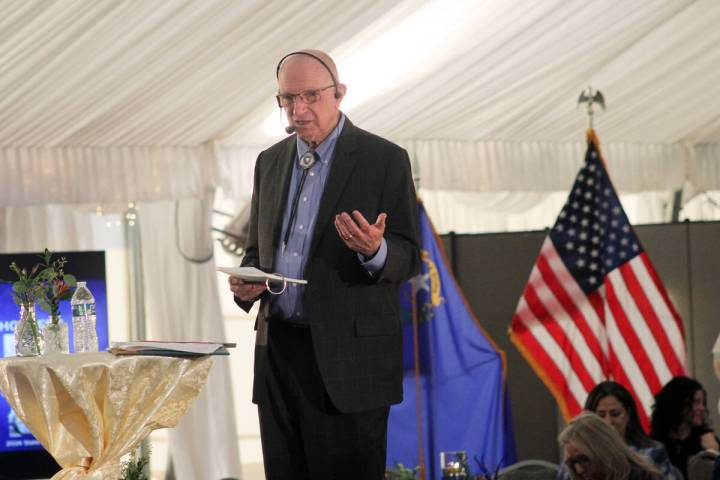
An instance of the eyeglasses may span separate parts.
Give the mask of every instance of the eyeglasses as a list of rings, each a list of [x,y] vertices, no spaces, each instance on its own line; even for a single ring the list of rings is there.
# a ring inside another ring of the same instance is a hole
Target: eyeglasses
[[[297,94],[279,94],[275,96],[279,107],[283,108],[291,106],[294,104],[296,98],[306,104],[311,104],[317,102],[320,98],[322,91],[335,87],[335,85],[332,85],[317,89],[306,90]]]
[[[580,455],[573,458],[567,458],[565,461],[566,466],[572,471],[576,471],[576,467],[579,465],[585,468],[590,462],[590,458],[585,455]]]

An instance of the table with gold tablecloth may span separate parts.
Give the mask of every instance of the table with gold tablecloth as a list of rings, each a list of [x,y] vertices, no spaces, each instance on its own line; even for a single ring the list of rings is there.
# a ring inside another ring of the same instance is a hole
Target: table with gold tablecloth
[[[203,387],[212,364],[212,357],[183,358],[152,356],[115,356],[107,352],[73,354],[54,354],[36,357],[12,357],[0,360],[0,390],[18,416],[63,469],[54,476],[53,480],[81,479],[86,480],[114,479],[120,477],[121,457],[133,450],[154,429],[175,426]]]

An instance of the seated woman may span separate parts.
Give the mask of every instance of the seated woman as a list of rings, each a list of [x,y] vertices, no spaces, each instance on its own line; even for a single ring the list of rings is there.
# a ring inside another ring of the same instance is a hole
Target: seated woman
[[[566,428],[560,433],[559,441],[564,451],[564,460],[571,479],[576,480],[660,480],[662,476],[658,469],[646,458],[632,451],[625,443],[616,430],[603,421],[599,416],[589,412],[583,412],[570,422]]]
[[[615,429],[624,440],[629,448],[642,456],[647,457],[660,471],[664,480],[676,480],[667,454],[663,445],[649,438],[644,432],[640,423],[635,401],[627,389],[614,381],[605,381],[598,384],[589,394],[585,403],[584,409],[596,414],[606,423]],[[564,480],[569,478],[568,468],[561,467],[558,477],[559,480]]]
[[[720,442],[709,425],[707,418],[706,393],[701,384],[692,378],[684,377],[675,377],[669,382],[656,394],[651,421],[652,430],[651,436],[664,444],[671,462],[687,477],[687,460],[693,455],[703,450],[708,449],[718,450]]]

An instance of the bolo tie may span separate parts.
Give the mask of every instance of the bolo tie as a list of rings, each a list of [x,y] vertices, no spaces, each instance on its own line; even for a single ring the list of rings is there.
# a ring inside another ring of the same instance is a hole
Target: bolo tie
[[[282,245],[282,251],[283,255],[289,240],[292,229],[293,231],[294,223],[296,218],[298,205],[300,196],[310,168],[319,158],[319,154],[313,150],[308,150],[298,159],[298,164],[302,171],[301,177],[293,199],[288,225],[285,233]]]

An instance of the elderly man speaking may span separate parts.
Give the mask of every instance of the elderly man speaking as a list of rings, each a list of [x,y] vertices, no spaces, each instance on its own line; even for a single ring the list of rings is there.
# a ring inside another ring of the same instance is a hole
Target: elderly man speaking
[[[262,152],[256,161],[249,236],[242,264],[291,278],[306,278],[308,285],[271,289],[230,277],[230,287],[239,306],[248,311],[256,300],[261,302],[256,324],[255,373],[252,400],[258,405],[266,476],[268,480],[309,479],[315,480],[342,479],[382,480],[385,466],[387,421],[390,405],[402,400],[402,335],[397,294],[399,284],[419,271],[417,204],[407,152],[395,144],[356,127],[339,109],[347,88],[340,80],[334,62],[327,54],[316,50],[303,50],[287,54],[277,65],[277,104],[287,115],[289,137]]]

